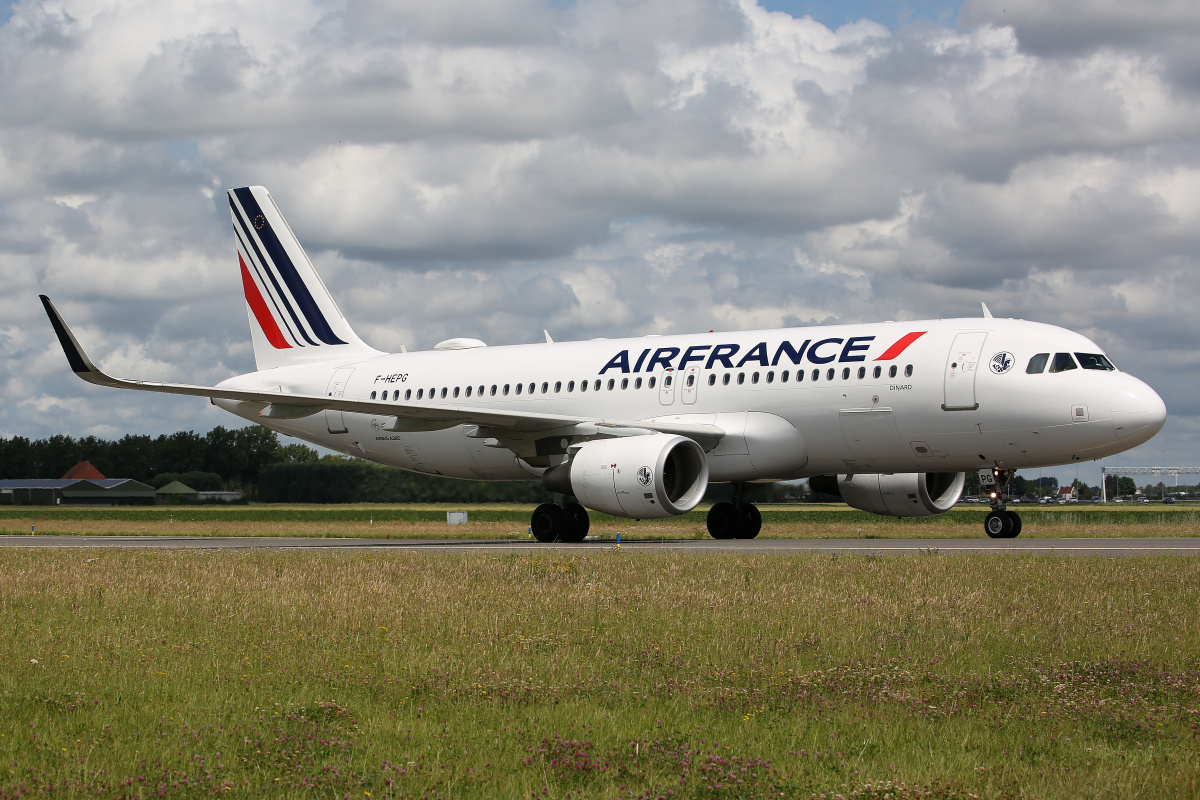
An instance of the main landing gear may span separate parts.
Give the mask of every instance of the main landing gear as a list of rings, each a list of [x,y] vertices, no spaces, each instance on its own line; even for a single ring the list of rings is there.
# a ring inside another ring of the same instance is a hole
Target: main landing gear
[[[588,533],[590,526],[590,519],[586,510],[579,503],[569,502],[562,505],[548,503],[540,505],[533,512],[530,524],[531,531],[537,541],[547,543],[557,542],[570,543],[582,542]]]
[[[707,514],[707,528],[711,536],[716,539],[753,539],[759,534],[762,524],[761,514],[755,505],[741,501],[744,485],[737,482],[734,486],[734,495],[733,502],[718,502],[713,505]]]
[[[1015,538],[1020,534],[1022,526],[1021,518],[1017,513],[1006,508],[1005,497],[1007,486],[1013,474],[1013,470],[997,469],[993,471],[995,478],[995,487],[991,494],[991,505],[992,509],[984,519],[984,530],[990,538]]]

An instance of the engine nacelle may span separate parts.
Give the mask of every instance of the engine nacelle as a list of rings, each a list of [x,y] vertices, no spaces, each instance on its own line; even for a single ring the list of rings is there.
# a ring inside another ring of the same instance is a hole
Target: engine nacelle
[[[898,473],[894,474],[858,474],[831,476],[817,476],[810,479],[810,487],[815,491],[840,496],[849,506],[875,514],[898,517],[919,517],[940,514],[949,510],[958,502],[965,485],[965,473]]]
[[[582,506],[613,515],[638,519],[662,518],[680,515],[694,509],[704,496],[708,482],[709,469],[703,449],[696,442],[683,436],[664,434],[652,434],[600,440],[586,443],[575,453],[571,461],[547,471],[543,476],[543,483],[552,491],[574,495]]]

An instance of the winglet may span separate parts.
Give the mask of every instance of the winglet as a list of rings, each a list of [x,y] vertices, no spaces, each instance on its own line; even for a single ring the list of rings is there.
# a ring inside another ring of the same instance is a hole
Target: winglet
[[[546,343],[550,344],[555,343],[548,331],[544,330],[543,332],[545,336]]]
[[[72,370],[82,377],[102,374],[91,362],[51,301],[46,295],[40,295],[40,298]]]
[[[981,301],[981,304],[984,318],[990,319],[994,317],[986,305],[986,303]]]

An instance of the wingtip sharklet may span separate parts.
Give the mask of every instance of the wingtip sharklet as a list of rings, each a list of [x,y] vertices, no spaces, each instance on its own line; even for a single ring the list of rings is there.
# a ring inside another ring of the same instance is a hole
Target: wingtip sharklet
[[[99,372],[87,357],[63,319],[47,295],[39,295],[57,337],[73,372],[81,376],[97,375]]]

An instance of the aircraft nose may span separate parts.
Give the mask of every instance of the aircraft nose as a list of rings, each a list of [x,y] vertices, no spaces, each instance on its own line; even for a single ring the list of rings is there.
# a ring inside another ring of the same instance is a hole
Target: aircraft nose
[[[1133,446],[1149,440],[1163,427],[1167,413],[1164,402],[1156,392],[1143,382],[1130,377],[1126,385],[1114,392],[1112,400],[1112,416],[1116,434],[1122,442]]]

